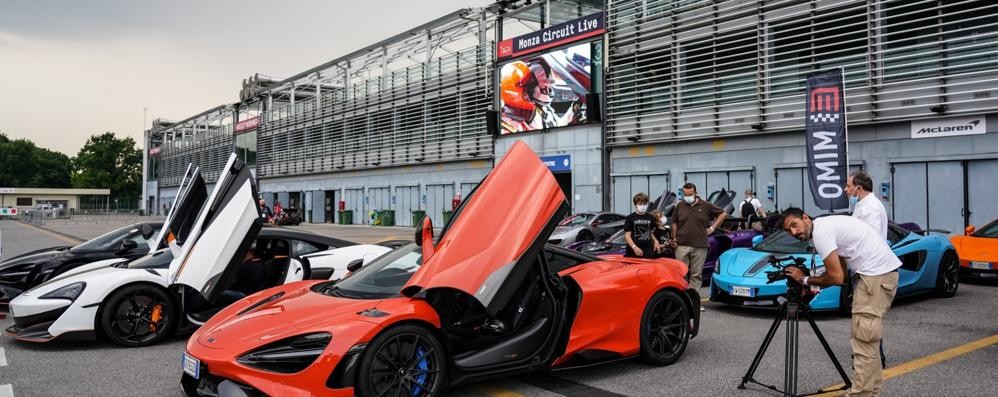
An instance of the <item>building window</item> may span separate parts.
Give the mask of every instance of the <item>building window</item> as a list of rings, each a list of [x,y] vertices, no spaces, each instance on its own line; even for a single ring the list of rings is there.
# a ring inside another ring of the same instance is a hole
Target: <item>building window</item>
[[[235,146],[237,158],[243,161],[250,166],[256,166],[257,138],[257,132],[255,131],[245,133],[235,136]]]
[[[777,97],[799,95],[803,94],[806,82],[806,75],[813,71],[844,67],[846,76],[850,86],[865,85],[865,79],[858,77],[865,74],[865,48],[867,41],[867,18],[864,4],[859,4],[836,10],[823,11],[820,15],[814,18],[794,18],[773,23],[770,28],[772,65],[769,71],[770,81],[770,97]]]
[[[758,66],[756,34],[756,29],[743,29],[738,31],[721,34],[711,38],[684,44],[681,56],[681,102],[684,108],[696,108],[755,100],[756,74]]]
[[[991,1],[951,2],[946,0],[921,2],[896,1],[884,4],[884,54],[885,80],[889,82],[915,79],[943,74],[947,75],[993,69],[998,63],[998,3]]]
[[[33,202],[31,197],[17,197],[16,200],[16,206],[32,206]]]

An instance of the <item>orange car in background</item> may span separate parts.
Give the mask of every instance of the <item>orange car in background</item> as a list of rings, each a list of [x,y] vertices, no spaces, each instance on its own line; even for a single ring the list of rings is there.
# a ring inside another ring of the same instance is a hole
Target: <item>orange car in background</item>
[[[440,395],[447,386],[526,371],[573,367],[638,355],[652,365],[668,365],[678,360],[698,330],[700,297],[686,282],[687,266],[673,259],[598,258],[545,243],[570,206],[551,172],[523,142],[516,142],[501,161],[459,207],[436,240],[428,217],[424,219],[413,244],[390,251],[339,282],[307,281],[276,287],[245,298],[215,315],[189,339],[184,356],[182,385],[187,395],[246,395],[305,396],[309,395],[414,396]]]
[[[978,229],[972,225],[967,227],[963,236],[951,236],[951,241],[956,249],[960,259],[961,275],[989,279],[998,279],[998,218]]]

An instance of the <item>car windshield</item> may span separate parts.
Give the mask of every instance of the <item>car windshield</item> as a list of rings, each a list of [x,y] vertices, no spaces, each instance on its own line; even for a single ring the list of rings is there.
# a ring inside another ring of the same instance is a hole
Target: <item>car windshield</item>
[[[785,231],[780,231],[775,234],[770,236],[753,248],[754,250],[758,251],[788,254],[800,254],[808,252],[809,244],[799,240]]]
[[[398,295],[402,288],[419,268],[422,263],[421,248],[414,244],[410,244],[385,254],[375,259],[353,274],[336,283],[334,288],[324,288],[324,290],[336,291],[336,295],[360,299],[378,299],[387,298]]]
[[[586,224],[589,221],[595,217],[595,214],[576,214],[565,219],[559,223],[559,226],[574,226]]]
[[[975,237],[998,238],[998,219],[976,231],[972,235]]]
[[[72,248],[71,251],[90,251],[114,249],[118,248],[125,237],[132,233],[141,234],[139,231],[139,227],[135,225],[130,225],[106,233]]]

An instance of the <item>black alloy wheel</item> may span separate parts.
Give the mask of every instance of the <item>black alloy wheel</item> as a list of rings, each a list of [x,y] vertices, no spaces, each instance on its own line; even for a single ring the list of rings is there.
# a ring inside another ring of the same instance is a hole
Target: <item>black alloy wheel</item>
[[[648,363],[656,365],[668,365],[679,359],[687,347],[690,337],[689,322],[691,314],[683,300],[675,291],[664,290],[658,292],[650,299],[645,308],[641,323],[640,348],[641,358]]]
[[[955,295],[959,287],[959,259],[953,251],[946,251],[940,262],[936,286],[934,291],[937,296],[945,298],[951,297]]]
[[[589,230],[583,229],[583,230],[579,232],[576,238],[576,242],[583,241],[592,241],[593,239],[593,235]]]
[[[362,396],[375,396],[410,397],[439,395],[446,386],[446,366],[444,349],[434,335],[424,327],[413,325],[403,325],[390,328],[378,336],[368,345],[362,358],[357,381],[358,387],[355,391]]]
[[[155,344],[172,333],[177,323],[176,306],[166,291],[157,287],[142,285],[132,285],[118,290],[106,300],[100,311],[99,321],[101,333],[115,344],[127,347],[140,347]]]

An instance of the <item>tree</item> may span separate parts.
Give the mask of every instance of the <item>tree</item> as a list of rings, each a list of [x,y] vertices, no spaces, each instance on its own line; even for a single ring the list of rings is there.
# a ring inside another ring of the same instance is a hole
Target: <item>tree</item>
[[[72,163],[70,158],[64,154],[43,148],[36,148],[33,154],[34,161],[37,167],[33,179],[29,182],[32,187],[67,188],[71,187],[71,181]]]
[[[35,160],[34,153],[37,149],[33,143],[24,139],[11,140],[0,133],[0,187],[37,187],[32,185],[32,181],[38,168]]]
[[[76,188],[109,188],[111,192],[111,198],[122,203],[135,204],[141,194],[142,172],[142,152],[131,137],[117,138],[113,132],[106,132],[103,134],[91,136],[72,161],[72,185]]]

